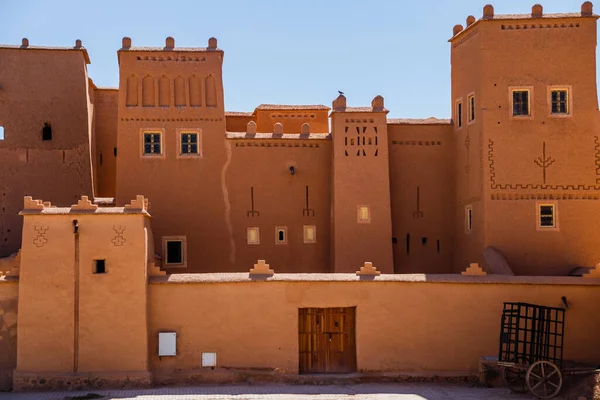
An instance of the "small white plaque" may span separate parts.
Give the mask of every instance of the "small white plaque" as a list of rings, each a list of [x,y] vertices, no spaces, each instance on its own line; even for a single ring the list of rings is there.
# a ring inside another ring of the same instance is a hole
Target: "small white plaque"
[[[158,356],[162,357],[163,356],[176,356],[176,332],[160,332],[159,335]]]
[[[202,353],[202,367],[216,367],[216,353]]]

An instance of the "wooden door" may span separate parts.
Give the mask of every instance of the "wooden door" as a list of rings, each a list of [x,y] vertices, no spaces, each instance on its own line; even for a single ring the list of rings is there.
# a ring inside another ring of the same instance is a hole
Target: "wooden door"
[[[309,308],[299,309],[299,318],[298,322],[299,332],[299,369],[301,374],[312,373],[345,373],[356,372],[355,320],[355,307],[349,308]]]

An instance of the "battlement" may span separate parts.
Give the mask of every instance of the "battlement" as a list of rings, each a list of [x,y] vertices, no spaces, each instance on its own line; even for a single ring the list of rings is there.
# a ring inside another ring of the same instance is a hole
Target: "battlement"
[[[207,47],[175,47],[175,40],[172,36],[165,39],[165,47],[159,47],[146,46],[134,47],[132,45],[132,39],[128,37],[123,37],[122,42],[122,47],[117,52],[121,52],[125,51],[130,52],[200,52],[223,52],[223,50],[219,49],[217,39],[213,37],[209,38]]]
[[[148,200],[141,195],[137,195],[135,199],[123,207],[100,207],[89,200],[88,196],[82,196],[80,200],[75,204],[68,207],[60,207],[54,206],[49,202],[45,202],[41,200],[34,199],[30,196],[25,196],[23,208],[19,215],[39,214],[58,215],[89,214],[128,214],[137,213],[149,215],[147,211],[148,207]]]
[[[596,19],[600,16],[593,14],[593,5],[589,0],[582,4],[580,13],[554,13],[544,14],[542,5],[536,4],[532,6],[532,10],[530,14],[494,14],[494,7],[490,4],[483,6],[483,16],[478,20],[474,16],[469,15],[466,20],[466,27],[460,24],[453,26],[453,33],[452,38],[448,41],[452,42],[457,37],[461,35],[473,26],[478,24],[482,21],[489,21],[493,20],[497,21],[506,20],[525,20],[532,22],[531,20],[548,20],[582,18],[592,18]],[[529,26],[525,25],[522,29],[564,28],[573,26],[555,23],[546,23],[538,25],[533,24]]]
[[[87,50],[83,46],[81,40],[77,39],[75,42],[75,46],[71,47],[51,46],[32,46],[27,38],[23,38],[21,45],[14,45],[0,44],[0,50],[30,50],[53,51],[73,51],[82,52],[86,64],[91,64],[90,59]]]

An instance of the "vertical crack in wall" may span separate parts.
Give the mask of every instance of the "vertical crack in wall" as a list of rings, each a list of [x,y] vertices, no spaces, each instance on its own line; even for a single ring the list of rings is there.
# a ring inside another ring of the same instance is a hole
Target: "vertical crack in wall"
[[[225,206],[225,221],[229,232],[230,250],[230,263],[233,264],[235,263],[235,250],[236,252],[235,242],[233,236],[233,229],[231,219],[231,208],[228,191],[226,184],[226,176],[228,168],[231,162],[232,153],[231,144],[229,141],[225,140],[226,154],[227,152],[227,158],[221,172],[221,184]]]

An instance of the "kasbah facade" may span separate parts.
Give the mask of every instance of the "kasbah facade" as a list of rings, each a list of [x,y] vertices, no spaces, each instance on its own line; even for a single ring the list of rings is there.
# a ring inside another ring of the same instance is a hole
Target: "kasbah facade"
[[[176,382],[217,382],[264,379],[297,381],[318,373],[355,373],[359,376],[477,376],[480,357],[497,354],[502,302],[513,300],[560,307],[563,295],[570,302],[565,333],[565,359],[600,364],[600,301],[600,229],[600,138],[596,69],[596,19],[591,3],[585,2],[577,13],[545,14],[538,4],[527,15],[496,15],[491,5],[484,6],[482,18],[468,17],[465,26],[455,25],[451,40],[451,119],[391,119],[380,95],[367,106],[350,107],[343,95],[326,105],[260,105],[252,112],[229,112],[224,109],[222,66],[224,54],[213,37],[206,48],[180,48],[168,37],[164,47],[136,47],[125,37],[118,52],[119,88],[97,88],[87,74],[88,53],[79,40],[74,47],[37,47],[28,43],[0,46],[0,257],[0,388],[13,389],[143,386]]]

